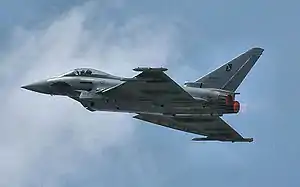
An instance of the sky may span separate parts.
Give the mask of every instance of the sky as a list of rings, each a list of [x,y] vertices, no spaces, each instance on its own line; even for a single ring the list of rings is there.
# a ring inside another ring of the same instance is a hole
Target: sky
[[[1,81],[0,130],[0,186],[28,187],[37,186],[49,187],[150,186],[233,186],[245,187],[256,186],[299,186],[300,155],[298,133],[300,129],[298,120],[299,92],[297,85],[299,69],[299,59],[300,27],[298,23],[300,1],[273,2],[256,0],[250,1],[229,0],[195,1],[154,0],[150,1],[102,0],[81,1],[77,0],[23,0],[1,0],[0,5],[0,77]],[[22,85],[57,75],[78,67],[90,67],[120,76],[134,76],[132,69],[138,66],[163,66],[169,69],[167,74],[179,83],[196,80],[203,75],[252,47],[261,47],[266,50],[238,90],[241,94],[237,98],[242,104],[242,112],[236,115],[224,116],[224,120],[244,136],[254,138],[254,143],[230,143],[212,142],[200,143],[190,141],[195,135],[169,129],[136,120],[129,114],[102,112],[91,113],[76,102],[63,97],[53,97],[27,91],[20,88]]]

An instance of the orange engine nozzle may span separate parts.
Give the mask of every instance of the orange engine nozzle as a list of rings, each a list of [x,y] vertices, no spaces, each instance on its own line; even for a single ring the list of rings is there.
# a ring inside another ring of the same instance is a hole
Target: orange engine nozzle
[[[231,95],[228,95],[228,97],[227,95],[225,99],[226,105],[232,105],[234,101],[233,102],[233,97]]]
[[[236,114],[237,113],[240,111],[240,103],[238,101],[234,101],[233,104],[233,110]]]

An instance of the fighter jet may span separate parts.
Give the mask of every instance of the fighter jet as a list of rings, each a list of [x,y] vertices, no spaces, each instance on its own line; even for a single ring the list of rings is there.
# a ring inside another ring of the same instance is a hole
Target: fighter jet
[[[173,81],[165,72],[169,69],[162,67],[138,67],[132,70],[139,72],[136,76],[129,78],[117,76],[90,68],[79,68],[58,76],[23,86],[21,88],[44,94],[66,96],[79,102],[89,111],[104,111],[134,113],[133,118],[170,128],[202,136],[191,140],[198,141],[253,142],[253,138],[245,138],[237,132],[221,118],[225,114],[237,114],[240,110],[240,104],[236,99],[237,94],[236,90],[262,54],[265,49],[259,48],[252,48],[195,81],[191,81],[185,82],[182,86]]]

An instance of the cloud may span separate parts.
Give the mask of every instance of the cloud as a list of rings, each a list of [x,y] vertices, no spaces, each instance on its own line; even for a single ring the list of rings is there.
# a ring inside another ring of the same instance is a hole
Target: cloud
[[[112,18],[98,22],[92,19],[95,14],[97,4],[90,2],[64,13],[50,24],[45,27],[27,29],[16,27],[11,39],[9,52],[1,57],[1,64],[0,77],[3,83],[0,95],[3,100],[0,106],[0,116],[2,120],[0,127],[0,186],[36,186],[42,183],[46,186],[64,186],[62,178],[67,175],[72,175],[80,172],[89,158],[97,159],[100,166],[105,163],[106,157],[104,153],[107,148],[121,147],[130,143],[135,132],[135,127],[130,115],[103,112],[91,113],[85,110],[80,104],[63,97],[52,97],[39,94],[20,89],[22,85],[59,74],[77,67],[91,67],[124,76],[132,76],[131,68],[147,65],[158,66],[165,65],[170,61],[175,60],[176,49],[174,44],[176,36],[176,29],[171,25],[144,16],[126,20],[121,24]],[[114,3],[100,9],[105,15],[105,9],[113,7]],[[121,1],[117,1],[117,9],[122,6]]]

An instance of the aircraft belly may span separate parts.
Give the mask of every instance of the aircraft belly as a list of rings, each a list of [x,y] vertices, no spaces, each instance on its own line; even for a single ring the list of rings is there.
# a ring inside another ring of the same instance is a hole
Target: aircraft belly
[[[163,114],[210,114],[214,111],[208,108],[203,108],[202,105],[197,105],[194,103],[172,103],[165,105],[157,105],[152,102],[148,101],[113,101],[115,100],[108,101],[104,99],[100,99],[98,100],[94,100],[91,102],[92,104],[91,108],[98,111],[109,111],[118,112],[139,113],[153,113],[158,114],[156,113]]]

